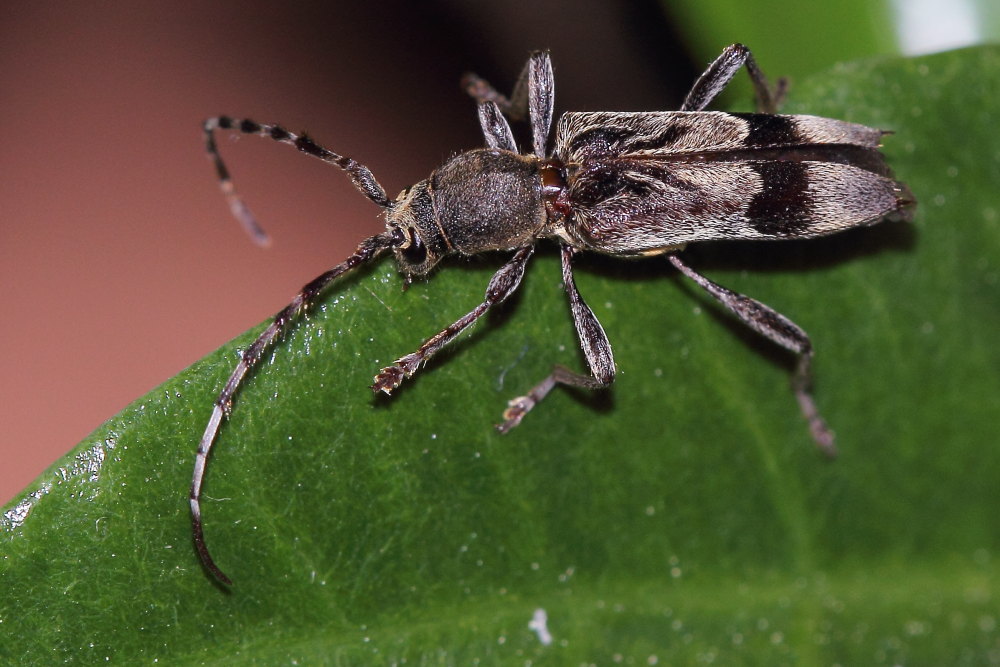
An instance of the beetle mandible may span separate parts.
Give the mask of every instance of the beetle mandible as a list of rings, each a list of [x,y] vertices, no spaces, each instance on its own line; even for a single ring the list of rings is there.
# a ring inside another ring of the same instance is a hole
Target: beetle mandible
[[[816,116],[776,114],[783,86],[770,87],[747,47],[736,43],[726,48],[695,83],[678,112],[567,112],[558,120],[552,152],[547,151],[554,104],[553,74],[548,52],[533,52],[509,99],[478,77],[467,74],[462,85],[475,98],[486,147],[460,153],[391,201],[367,167],[276,125],[217,116],[204,122],[206,147],[232,211],[255,241],[264,242],[267,237],[235,191],[214,139],[214,130],[232,130],[269,137],[343,169],[360,192],[385,210],[386,230],[363,241],[347,259],[305,285],[244,353],[217,400],[198,447],[190,495],[194,543],[202,563],[220,582],[232,583],[210,556],[203,535],[200,498],[209,453],[243,379],[287,328],[337,278],[391,250],[406,279],[427,275],[444,256],[513,250],[513,256],[492,276],[481,304],[376,375],[371,389],[389,394],[425,362],[518,288],[538,240],[554,238],[560,249],[563,281],[589,375],[558,366],[526,394],[510,401],[497,430],[507,433],[558,383],[595,390],[609,386],[616,376],[612,349],[603,328],[578,291],[573,278],[572,259],[581,250],[625,257],[661,255],[753,330],[798,356],[792,386],[815,443],[829,457],[835,454],[833,433],[820,415],[811,392],[812,344],[803,329],[767,305],[718,285],[690,268],[678,255],[688,243],[717,240],[766,240],[816,238],[890,217],[906,219],[914,199],[905,186],[894,180],[879,150],[883,130]],[[754,86],[759,114],[703,111],[744,66]],[[519,153],[508,119],[529,119],[533,152]]]

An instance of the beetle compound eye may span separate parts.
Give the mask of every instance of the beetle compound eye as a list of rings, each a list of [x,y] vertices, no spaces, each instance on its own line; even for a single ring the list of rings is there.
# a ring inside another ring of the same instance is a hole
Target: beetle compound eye
[[[392,247],[398,248],[408,243],[408,237],[406,233],[403,229],[397,227],[393,229],[390,235],[390,243]]]
[[[405,261],[413,265],[421,265],[427,260],[427,250],[425,245],[417,235],[413,234],[409,245],[402,249],[402,256]]]

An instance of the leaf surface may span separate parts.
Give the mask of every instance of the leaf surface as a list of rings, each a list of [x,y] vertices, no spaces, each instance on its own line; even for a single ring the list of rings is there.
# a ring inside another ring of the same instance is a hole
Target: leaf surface
[[[558,389],[506,437],[493,431],[506,402],[543,378],[552,364],[582,365],[552,247],[544,248],[530,268],[521,292],[386,401],[368,391],[372,374],[478,303],[500,256],[453,263],[405,293],[389,259],[338,284],[250,378],[221,434],[207,477],[204,507],[208,543],[236,584],[227,592],[200,568],[191,543],[187,496],[195,448],[218,390],[258,328],[202,360],[109,420],[8,505],[0,522],[0,661],[248,662],[511,664],[750,662],[968,664],[995,661],[1000,650],[995,593],[1000,457],[995,438],[1000,399],[1000,220],[996,194],[1000,173],[997,94],[987,82],[1000,68],[1000,49],[984,48],[842,66],[798,82],[784,111],[833,116],[895,131],[884,139],[889,160],[920,201],[913,224],[887,223],[813,242],[707,244],[686,251],[686,261],[715,280],[776,307],[810,332],[816,347],[817,400],[838,436],[841,458],[831,463],[816,455],[787,383],[792,360],[742,328],[659,259],[630,262],[587,256],[578,261],[577,283],[612,340],[620,373],[612,390],[595,395]],[[528,625],[536,609],[545,609],[553,642],[546,646]]]

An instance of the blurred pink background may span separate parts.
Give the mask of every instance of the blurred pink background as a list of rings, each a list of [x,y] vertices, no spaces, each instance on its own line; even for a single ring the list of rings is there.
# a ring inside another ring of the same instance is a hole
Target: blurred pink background
[[[3,135],[0,162],[0,302],[4,323],[0,346],[0,503],[4,503],[108,417],[212,350],[279,310],[303,283],[342,259],[361,238],[381,230],[377,207],[355,192],[343,174],[286,146],[251,137],[219,141],[237,185],[275,242],[267,251],[253,246],[230,216],[204,152],[199,123],[208,116],[227,113],[308,131],[318,142],[369,165],[391,195],[427,174],[452,152],[481,144],[474,106],[457,87],[462,71],[474,70],[508,90],[531,49],[552,48],[556,68],[557,110],[674,108],[694,75],[653,2],[591,0],[541,3],[534,9],[456,0],[448,2],[307,3],[199,2],[151,3],[6,3],[0,15],[0,82]],[[671,73],[682,83],[672,89]]]

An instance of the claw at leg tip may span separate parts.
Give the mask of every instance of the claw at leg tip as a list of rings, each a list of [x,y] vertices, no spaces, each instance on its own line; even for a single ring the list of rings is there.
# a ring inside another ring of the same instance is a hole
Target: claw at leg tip
[[[383,369],[375,376],[372,386],[372,390],[376,392],[381,391],[387,395],[391,394],[391,392],[401,384],[404,374],[402,370],[397,366],[392,366]]]

